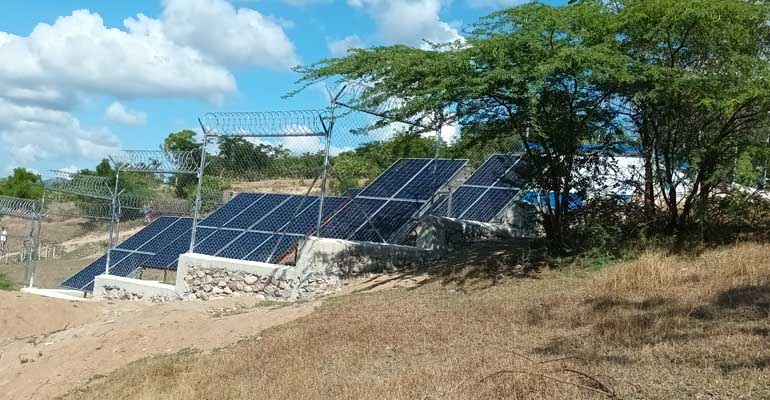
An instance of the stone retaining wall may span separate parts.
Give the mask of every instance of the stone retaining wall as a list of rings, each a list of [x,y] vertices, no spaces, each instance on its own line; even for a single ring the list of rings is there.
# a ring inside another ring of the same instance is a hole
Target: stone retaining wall
[[[158,282],[150,281],[107,275],[98,275],[95,280],[93,294],[95,299],[118,300],[139,300],[157,302],[164,302],[180,300],[182,298],[177,294],[175,286],[168,285]]]
[[[261,275],[243,271],[197,266],[188,266],[187,275],[183,278],[185,286],[184,291],[193,294],[197,299],[206,300],[214,298],[250,296],[263,300],[294,300],[309,299],[338,287],[340,279],[316,274],[310,275],[303,278],[295,277]]]

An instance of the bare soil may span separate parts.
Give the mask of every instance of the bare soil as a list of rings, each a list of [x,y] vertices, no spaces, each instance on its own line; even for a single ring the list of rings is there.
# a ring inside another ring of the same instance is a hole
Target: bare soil
[[[66,399],[266,398],[271,399],[733,399],[770,399],[770,245],[742,245],[689,257],[655,252],[595,273],[582,270],[532,272],[515,265],[505,265],[506,251],[487,247],[482,254],[472,248],[439,265],[430,275],[405,274],[358,283],[350,294],[327,299],[309,315],[213,352],[185,352],[152,357],[132,363],[67,395]]]

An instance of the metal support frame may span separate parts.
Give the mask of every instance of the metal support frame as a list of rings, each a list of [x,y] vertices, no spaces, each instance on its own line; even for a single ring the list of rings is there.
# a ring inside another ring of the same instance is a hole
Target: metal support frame
[[[44,205],[45,205],[45,192],[43,198],[40,202],[34,200],[17,198],[8,196],[0,196],[0,215],[4,215],[29,220],[31,229],[28,238],[24,240],[31,242],[29,258],[26,259],[27,265],[25,276],[25,281],[31,289],[34,284],[34,278],[38,260],[35,260],[34,251],[38,247],[38,259],[40,255],[39,250],[42,226],[42,220],[46,217]]]
[[[201,119],[197,119],[203,131],[203,136],[198,174],[198,180],[196,188],[196,195],[193,213],[193,220],[191,232],[191,239],[189,248],[189,252],[193,253],[195,247],[198,223],[200,216],[200,210],[202,202],[201,195],[204,178],[204,173],[206,165],[207,150],[206,149],[209,137],[206,127]]]

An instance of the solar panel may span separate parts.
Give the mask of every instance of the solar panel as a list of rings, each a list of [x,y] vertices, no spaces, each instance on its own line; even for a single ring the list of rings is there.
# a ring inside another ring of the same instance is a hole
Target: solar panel
[[[242,229],[247,229],[263,218],[277,207],[294,197],[289,195],[269,194],[265,194],[249,206],[243,209],[241,213],[236,216],[223,225],[227,228]],[[201,226],[206,226],[206,224],[201,224]]]
[[[208,227],[221,227],[247,209],[251,205],[264,196],[264,194],[248,193],[243,193],[238,195],[216,211],[199,223],[199,226]]]
[[[96,260],[61,284],[63,287],[77,290],[92,291],[95,277],[104,273],[106,264],[106,255]],[[119,250],[114,250],[110,253],[111,259],[111,265],[116,265],[133,253]]]
[[[467,160],[429,159],[402,159],[395,163],[336,214],[324,225],[321,236],[326,237],[360,241],[397,242],[411,221],[437,192],[451,181],[467,165]]]
[[[116,247],[119,249],[130,250],[136,250],[157,235],[173,224],[177,222],[179,218],[163,216],[158,218],[150,224],[135,234]]]
[[[485,222],[494,222],[519,194],[522,185],[521,170],[524,165],[519,156],[498,154],[491,157],[452,194],[438,203],[434,208],[434,214],[454,218]]]

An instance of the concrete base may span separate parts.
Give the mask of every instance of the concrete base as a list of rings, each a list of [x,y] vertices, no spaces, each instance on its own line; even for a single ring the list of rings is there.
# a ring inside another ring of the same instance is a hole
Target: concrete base
[[[52,298],[70,301],[93,301],[93,298],[85,298],[82,291],[69,290],[61,289],[50,289],[28,288],[23,288],[19,291],[22,293],[35,295]]]
[[[95,278],[93,297],[98,300],[104,299],[111,300],[144,300],[158,302],[170,301],[179,299],[174,286],[158,282],[134,279],[108,275],[100,275]]]
[[[510,239],[522,237],[521,231],[509,225],[477,222],[432,216],[428,216],[421,220],[417,228],[417,247],[433,253],[440,257],[462,245],[475,240],[502,239]]]
[[[320,274],[336,276],[349,276],[363,273],[391,271],[407,267],[417,266],[433,258],[433,253],[414,247],[367,242],[354,242],[336,239],[310,237],[301,243],[298,252],[297,270],[303,275],[314,274]]]

